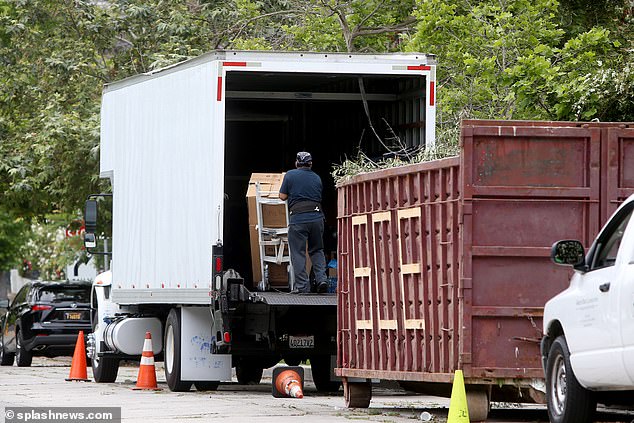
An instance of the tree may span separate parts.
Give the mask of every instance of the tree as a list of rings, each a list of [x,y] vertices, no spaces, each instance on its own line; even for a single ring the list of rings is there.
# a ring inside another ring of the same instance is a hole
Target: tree
[[[3,204],[22,215],[40,217],[52,211],[76,212],[88,194],[108,188],[98,181],[98,152],[100,96],[103,84],[177,62],[216,48],[225,48],[241,41],[248,45],[250,40],[264,40],[267,28],[258,24],[260,8],[256,2],[245,0],[228,0],[212,2],[192,0],[176,4],[162,1],[121,0],[112,2],[37,0],[22,2],[0,0],[0,84],[5,87],[0,94],[0,188],[4,193]]]
[[[69,222],[59,222],[60,217],[76,216],[88,194],[109,189],[108,185],[98,179],[99,129],[100,98],[103,84],[191,57],[212,49],[226,47],[238,38],[248,40],[251,32],[263,31],[264,27],[258,26],[256,3],[246,0],[207,2],[193,0],[177,4],[160,1],[121,0],[112,2],[37,0],[26,2],[0,0],[0,104],[0,187],[3,207],[34,224],[31,238],[37,240],[39,250],[54,253],[59,260],[49,257],[50,268],[61,268],[64,260],[72,260],[66,252],[57,255],[59,243],[54,235]],[[7,249],[2,253],[17,257],[15,249]]]
[[[0,271],[6,271],[21,264],[21,258],[22,250],[26,237],[28,226],[23,220],[8,212],[0,207]]]
[[[409,41],[407,49],[425,51],[438,54],[438,95],[440,135],[446,130],[455,134],[455,129],[462,118],[585,120],[605,118],[610,100],[602,89],[617,81],[617,72],[624,69],[623,52],[618,49],[620,43],[609,30],[599,27],[588,28],[584,31],[565,31],[558,25],[559,5],[556,0],[479,0],[418,0],[415,15],[419,20],[416,33]],[[626,114],[617,120],[633,118]],[[621,91],[632,91],[629,85]]]
[[[293,36],[288,47],[302,49],[324,51],[344,51],[351,52],[356,51],[383,52],[397,50],[400,44],[400,34],[411,30],[415,20],[412,15],[414,0],[321,0],[305,1],[297,0],[292,2],[293,14],[296,17],[293,24],[285,26],[286,31]]]

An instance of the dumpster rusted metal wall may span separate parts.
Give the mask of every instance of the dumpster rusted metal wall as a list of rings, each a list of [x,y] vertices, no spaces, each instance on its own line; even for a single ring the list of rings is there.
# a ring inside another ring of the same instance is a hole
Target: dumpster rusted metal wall
[[[463,326],[461,358],[465,376],[483,378],[537,378],[543,375],[539,350],[544,302],[568,286],[569,269],[553,266],[549,259],[550,248],[554,241],[567,238],[582,240],[587,247],[599,230],[600,216],[600,184],[601,136],[599,128],[499,126],[464,125],[462,134],[463,152],[461,156],[463,219],[463,268],[461,273],[465,322]]]
[[[431,375],[452,372],[459,354],[458,338],[451,331],[459,322],[458,288],[452,284],[459,279],[459,159],[453,158],[429,163],[388,170],[366,177],[358,177],[355,181],[340,188],[338,201],[339,247],[339,346],[339,359],[345,368],[389,372],[426,373]]]
[[[458,157],[360,175],[338,188],[339,267],[338,272],[338,376],[438,382],[451,382],[454,369],[462,368],[469,383],[491,383],[492,378],[513,382],[543,377],[539,352],[544,302],[568,286],[569,270],[550,264],[549,253],[553,241],[566,238],[581,239],[587,247],[599,230],[610,200],[616,204],[634,190],[634,141],[631,130],[620,124],[579,125],[575,123],[463,121],[462,154]]]
[[[627,127],[609,128],[605,129],[604,138],[604,155],[606,163],[604,165],[606,176],[604,189],[606,194],[604,218],[603,221],[606,221],[621,203],[628,197],[634,193],[634,124],[631,124]]]

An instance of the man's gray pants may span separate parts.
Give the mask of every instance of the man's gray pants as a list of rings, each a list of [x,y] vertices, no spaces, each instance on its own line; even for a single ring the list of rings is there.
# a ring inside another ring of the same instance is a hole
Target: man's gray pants
[[[309,278],[306,268],[306,246],[311,261],[316,283],[327,282],[326,273],[326,266],[323,248],[323,240],[324,222],[321,218],[320,220],[306,223],[291,223],[289,226],[288,239],[291,258],[291,262],[294,273],[294,289],[303,292],[310,292],[310,285]]]

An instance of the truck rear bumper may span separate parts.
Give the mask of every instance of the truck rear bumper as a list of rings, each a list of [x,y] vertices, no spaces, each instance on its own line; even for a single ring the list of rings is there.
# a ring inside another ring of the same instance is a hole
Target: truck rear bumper
[[[252,293],[252,299],[256,302],[261,302],[270,305],[290,305],[294,306],[298,305],[315,306],[337,306],[337,298],[336,294],[297,294],[273,292],[258,292],[256,293]]]

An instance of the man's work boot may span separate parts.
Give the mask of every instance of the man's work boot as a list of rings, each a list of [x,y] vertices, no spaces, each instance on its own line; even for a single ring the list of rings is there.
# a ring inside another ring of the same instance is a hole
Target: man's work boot
[[[328,289],[328,283],[324,281],[317,284],[317,288],[316,289],[317,293],[326,293]]]

